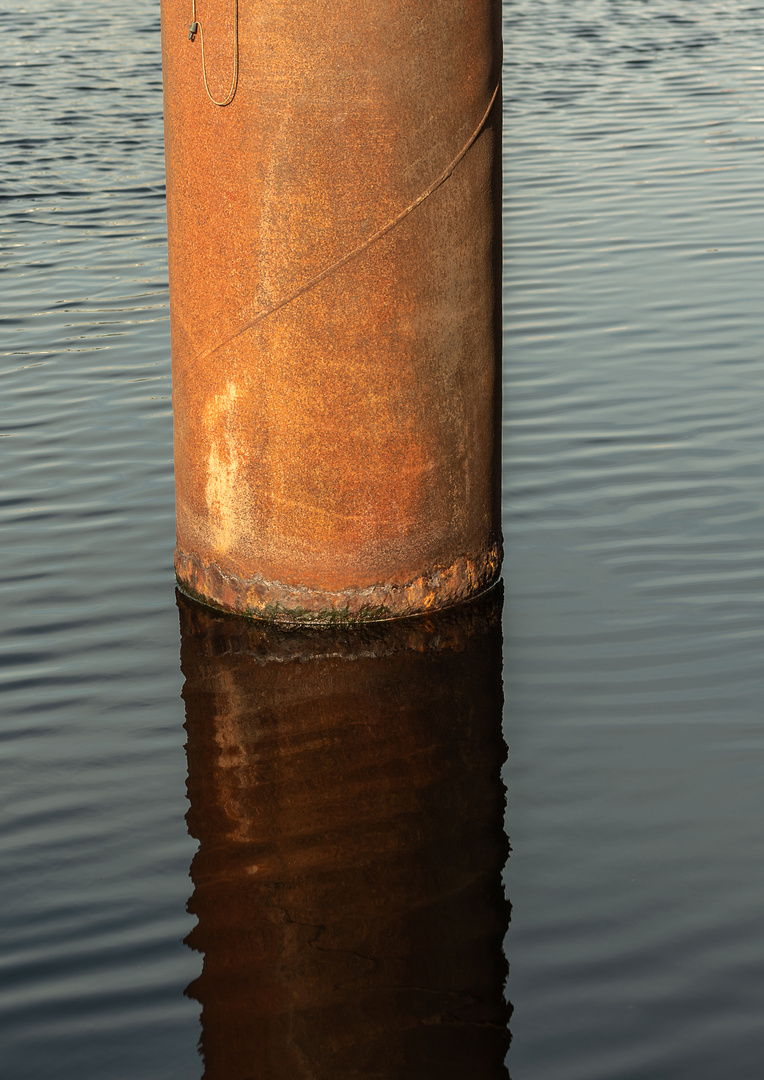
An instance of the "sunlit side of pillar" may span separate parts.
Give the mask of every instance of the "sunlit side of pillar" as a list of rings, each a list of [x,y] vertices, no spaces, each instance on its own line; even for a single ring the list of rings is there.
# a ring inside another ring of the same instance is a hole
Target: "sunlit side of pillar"
[[[283,621],[373,620],[443,608],[482,592],[497,579],[501,560],[499,508],[500,202],[500,6],[497,0],[335,0],[331,3],[268,0],[162,0],[162,25],[177,512],[176,572],[183,589],[215,606]]]
[[[348,1080],[364,1076],[386,1080],[505,1080],[508,1008],[503,995],[506,965],[501,945],[510,915],[500,881],[508,849],[503,829],[504,791],[499,775],[506,749],[501,734],[500,600],[495,594],[467,610],[392,625],[386,632],[328,633],[287,637],[180,599],[188,761],[189,831],[200,843],[190,871],[195,889],[188,908],[199,920],[187,943],[203,954],[202,974],[187,991],[200,1002],[205,1080]]]

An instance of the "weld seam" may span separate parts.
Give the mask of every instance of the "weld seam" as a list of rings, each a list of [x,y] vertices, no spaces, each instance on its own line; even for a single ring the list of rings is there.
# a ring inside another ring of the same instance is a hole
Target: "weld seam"
[[[474,144],[485,126],[501,87],[501,80],[496,86],[484,113],[475,129],[458,153],[438,177],[418,197],[358,246],[338,259],[329,266],[288,294],[264,307],[253,318],[229,335],[196,355],[192,363],[212,355],[221,348],[246,332],[258,323],[286,306],[303,294],[311,290],[349,262],[356,258],[398,225],[447,181]]]

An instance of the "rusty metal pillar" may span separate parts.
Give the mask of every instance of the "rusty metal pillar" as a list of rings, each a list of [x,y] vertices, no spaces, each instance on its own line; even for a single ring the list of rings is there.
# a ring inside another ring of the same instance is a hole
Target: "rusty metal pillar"
[[[331,0],[162,0],[162,19],[177,512],[176,572],[182,589],[216,607],[277,620],[318,622],[391,618],[451,606],[493,585],[501,563],[498,402],[500,393],[500,5],[498,0]]]

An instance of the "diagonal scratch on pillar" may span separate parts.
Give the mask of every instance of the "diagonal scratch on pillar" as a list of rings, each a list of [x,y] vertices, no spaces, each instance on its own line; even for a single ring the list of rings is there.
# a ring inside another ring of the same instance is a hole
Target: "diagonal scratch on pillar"
[[[343,266],[360,255],[399,224],[440,187],[445,183],[479,137],[487,121],[501,88],[501,79],[495,87],[487,107],[478,124],[462,148],[438,177],[412,202],[359,245],[338,259],[322,271],[286,295],[264,307],[255,316],[226,337],[197,353],[192,362],[207,358],[224,346],[243,334],[263,320],[287,305],[325,280]]]

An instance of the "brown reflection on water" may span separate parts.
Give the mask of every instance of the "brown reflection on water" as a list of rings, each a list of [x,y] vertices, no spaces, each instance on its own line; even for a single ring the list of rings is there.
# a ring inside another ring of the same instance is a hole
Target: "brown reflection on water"
[[[502,942],[510,914],[499,880],[508,850],[503,830],[504,792],[499,773],[507,751],[501,735],[501,595],[497,591],[473,605],[437,616],[354,630],[286,632],[210,611],[179,595],[188,755],[189,832],[200,842],[190,870],[194,889],[188,908],[199,920],[186,942],[204,955],[202,973],[186,991],[202,1004],[200,1046],[207,1080],[291,1080],[507,1078],[503,1062],[508,1042]]]

